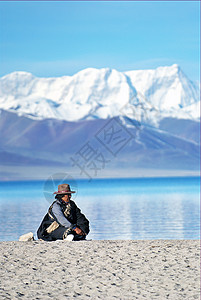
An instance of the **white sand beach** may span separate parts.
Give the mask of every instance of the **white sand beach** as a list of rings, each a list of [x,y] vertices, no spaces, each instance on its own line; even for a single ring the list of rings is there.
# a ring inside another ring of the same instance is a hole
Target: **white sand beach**
[[[166,299],[176,300],[183,299],[200,299],[200,240],[158,240],[144,241],[140,240],[126,241],[115,241],[103,240],[101,241],[90,241],[70,242],[66,241],[46,242],[41,241],[25,242],[13,241],[15,242],[0,242],[1,261],[0,268],[0,299],[76,299],[102,299],[106,300],[119,299],[127,300],[136,299],[157,299],[161,300]]]

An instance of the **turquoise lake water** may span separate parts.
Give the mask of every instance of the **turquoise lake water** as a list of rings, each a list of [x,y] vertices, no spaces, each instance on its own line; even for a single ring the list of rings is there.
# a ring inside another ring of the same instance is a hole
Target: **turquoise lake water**
[[[98,240],[107,239],[121,239],[125,240],[132,239],[200,239],[200,177],[188,177],[178,178],[161,178],[95,179],[90,182],[87,180],[73,180],[70,182],[72,190],[76,190],[76,194],[72,198],[90,221],[90,232],[88,239]],[[25,233],[32,231],[36,238],[36,232],[42,219],[46,213],[50,205],[54,200],[53,192],[57,190],[57,185],[61,183],[58,179],[46,182],[42,181],[6,182],[1,182],[0,199],[0,241],[18,240],[19,236]]]

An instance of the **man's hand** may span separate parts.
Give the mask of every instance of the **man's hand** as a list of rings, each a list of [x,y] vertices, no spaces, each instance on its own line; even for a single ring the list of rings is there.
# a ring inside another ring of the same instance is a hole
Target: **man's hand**
[[[77,233],[76,234],[80,235],[84,235],[83,231],[79,228],[77,227],[73,230]]]

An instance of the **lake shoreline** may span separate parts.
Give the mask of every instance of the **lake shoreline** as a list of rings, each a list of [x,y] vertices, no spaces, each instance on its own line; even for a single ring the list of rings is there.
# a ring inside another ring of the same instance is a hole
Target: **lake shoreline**
[[[0,242],[1,260],[1,266],[0,271],[1,281],[0,298],[5,299],[71,299],[75,298],[82,299],[102,299],[106,300],[115,299],[131,300],[134,299],[189,299],[200,299],[200,240],[95,240],[91,241],[69,242],[66,241],[46,242],[41,241],[25,242],[11,241],[13,242]]]

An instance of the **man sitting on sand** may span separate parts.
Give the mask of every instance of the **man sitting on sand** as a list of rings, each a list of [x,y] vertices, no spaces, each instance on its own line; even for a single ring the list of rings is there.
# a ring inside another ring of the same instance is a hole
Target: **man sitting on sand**
[[[89,232],[89,222],[87,219],[74,202],[70,200],[72,192],[73,194],[76,191],[71,191],[69,184],[62,184],[58,186],[58,192],[55,192],[56,196],[55,197],[56,200],[53,202],[43,220],[37,232],[38,238],[45,241],[66,240],[72,240],[77,241],[86,239],[86,236]]]

